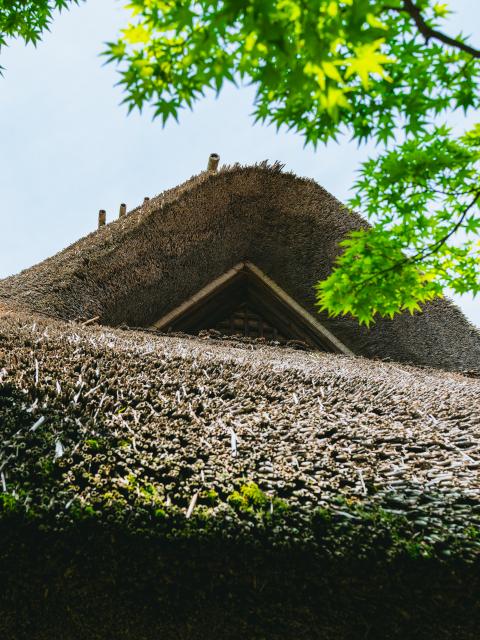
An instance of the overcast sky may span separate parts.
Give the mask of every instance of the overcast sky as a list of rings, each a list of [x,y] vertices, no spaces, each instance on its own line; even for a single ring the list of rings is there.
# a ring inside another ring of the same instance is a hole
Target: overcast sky
[[[17,272],[59,251],[95,228],[99,208],[105,208],[110,220],[117,216],[119,202],[127,202],[129,208],[204,169],[210,152],[219,152],[222,162],[253,163],[264,159],[279,160],[298,175],[312,177],[342,201],[348,199],[359,162],[368,156],[369,149],[360,149],[345,140],[314,151],[303,148],[303,140],[295,134],[275,131],[273,127],[253,126],[251,116],[253,92],[250,88],[225,90],[218,99],[210,97],[197,104],[193,112],[185,111],[178,124],[172,122],[163,130],[159,121],[152,122],[150,113],[126,115],[120,88],[114,86],[118,78],[113,66],[103,66],[99,56],[104,42],[114,38],[125,21],[124,2],[113,0],[87,0],[86,4],[76,7],[56,18],[51,29],[37,49],[15,41],[0,54],[0,64],[6,69],[0,82],[0,278]],[[450,19],[449,32],[454,35],[461,29],[480,42],[480,0],[452,0],[450,4],[458,13]],[[480,326],[480,300],[465,296],[454,298],[472,322]]]

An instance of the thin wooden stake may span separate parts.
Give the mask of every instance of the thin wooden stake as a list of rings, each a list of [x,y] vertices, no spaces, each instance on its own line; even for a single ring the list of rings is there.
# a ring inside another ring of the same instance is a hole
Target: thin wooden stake
[[[186,515],[186,519],[190,518],[194,510],[198,497],[198,492],[196,492],[192,497]]]
[[[45,418],[46,417],[42,416],[31,426],[30,431],[34,432],[39,427],[45,422]]]
[[[367,491],[363,476],[361,469],[358,469],[358,473],[362,489],[364,495],[367,495],[368,492]]]
[[[234,458],[237,454],[237,442],[238,444],[237,436],[234,430],[230,428],[231,440],[231,452]]]
[[[220,157],[217,153],[213,153],[211,154],[210,154],[207,167],[207,171],[214,173],[217,171],[219,163]]]
[[[106,222],[106,211],[102,209],[99,211],[98,218],[98,228],[105,226]]]

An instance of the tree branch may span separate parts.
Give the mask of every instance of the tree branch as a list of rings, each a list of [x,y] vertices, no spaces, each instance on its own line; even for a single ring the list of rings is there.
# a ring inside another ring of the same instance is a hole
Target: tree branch
[[[422,261],[422,260],[438,251],[448,240],[453,235],[459,230],[468,213],[480,197],[480,191],[478,191],[473,199],[462,213],[456,224],[450,230],[446,235],[430,245],[427,246],[416,254],[410,257],[406,257],[390,266],[385,269],[381,270],[362,280],[354,287],[354,290],[358,290],[360,286],[389,272],[398,268],[407,263],[414,264]]]
[[[418,253],[417,255],[412,257],[411,262],[416,262],[420,261],[436,252],[442,246],[447,242],[447,240],[459,230],[469,211],[476,203],[480,196],[480,190],[475,196],[471,203],[466,207],[458,221],[445,236]]]
[[[429,26],[422,14],[418,6],[411,0],[403,0],[403,7],[396,7],[388,6],[384,8],[396,11],[400,13],[405,12],[411,16],[415,23],[419,31],[425,38],[427,42],[431,39],[436,39],[447,45],[458,49],[469,54],[475,58],[480,59],[480,50],[477,49],[461,41],[451,37]]]

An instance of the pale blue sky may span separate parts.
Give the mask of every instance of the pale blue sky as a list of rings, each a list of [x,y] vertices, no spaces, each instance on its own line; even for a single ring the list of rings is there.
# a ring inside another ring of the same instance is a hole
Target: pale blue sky
[[[264,159],[279,160],[298,175],[312,177],[344,202],[348,198],[358,165],[369,153],[344,140],[315,151],[303,148],[303,140],[295,134],[275,131],[273,127],[253,126],[251,117],[253,92],[250,88],[225,90],[218,100],[212,96],[199,103],[193,112],[184,111],[179,124],[171,123],[163,130],[159,121],[152,122],[150,113],[126,115],[126,109],[119,104],[122,98],[114,66],[103,66],[99,55],[106,40],[113,39],[125,21],[124,2],[113,0],[87,0],[86,4],[59,15],[37,49],[15,41],[0,54],[0,64],[7,69],[0,84],[0,278],[32,265],[62,249],[95,228],[99,208],[105,208],[110,220],[117,216],[119,202],[127,202],[129,208],[203,170],[210,151],[220,152],[222,162],[253,163]],[[450,19],[449,33],[471,32],[478,45],[480,39],[480,0],[452,0],[450,4],[458,13]],[[466,296],[455,299],[472,322],[480,326],[480,300]]]

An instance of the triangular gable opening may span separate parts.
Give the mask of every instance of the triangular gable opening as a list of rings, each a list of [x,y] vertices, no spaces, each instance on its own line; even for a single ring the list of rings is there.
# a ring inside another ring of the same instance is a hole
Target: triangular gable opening
[[[249,262],[241,262],[203,288],[193,296],[153,324],[153,328],[165,331],[180,331],[196,335],[203,329],[215,329],[224,335],[241,335],[254,338],[259,337],[284,343],[293,340],[301,341],[318,350],[349,354],[353,353],[315,318],[296,302],[280,287],[257,267]]]

